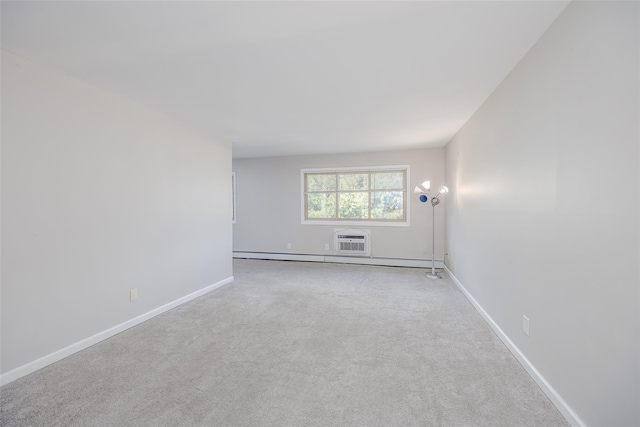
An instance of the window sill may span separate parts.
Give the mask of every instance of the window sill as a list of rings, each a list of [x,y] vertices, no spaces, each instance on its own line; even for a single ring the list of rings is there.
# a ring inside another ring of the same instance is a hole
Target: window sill
[[[366,226],[383,227],[406,227],[410,226],[409,221],[399,222],[387,222],[365,221],[322,221],[304,220],[300,223],[303,225],[316,225],[337,226],[360,227]]]

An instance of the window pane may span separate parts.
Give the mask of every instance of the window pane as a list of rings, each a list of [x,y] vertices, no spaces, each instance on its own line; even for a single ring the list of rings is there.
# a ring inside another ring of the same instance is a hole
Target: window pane
[[[345,174],[341,173],[339,176],[339,191],[358,190],[369,190],[369,173],[353,173]]]
[[[371,215],[372,219],[386,219],[390,220],[395,219],[403,219],[403,191],[377,191],[372,193],[372,206]]]
[[[317,220],[355,222],[363,221],[390,222],[400,222],[406,220],[407,175],[405,168],[391,169],[387,167],[374,168],[370,170],[354,169],[328,169],[304,170],[303,197],[305,204],[305,210],[303,214],[303,222],[307,220],[312,221]]]
[[[312,219],[319,219],[336,218],[336,193],[319,193],[317,194],[307,194],[307,218]]]
[[[336,191],[336,174],[307,174],[307,192],[326,191]]]
[[[360,192],[356,193],[339,193],[339,201],[338,214],[340,219],[368,219],[369,196],[369,192]]]
[[[372,189],[404,189],[404,172],[377,172],[372,174]]]

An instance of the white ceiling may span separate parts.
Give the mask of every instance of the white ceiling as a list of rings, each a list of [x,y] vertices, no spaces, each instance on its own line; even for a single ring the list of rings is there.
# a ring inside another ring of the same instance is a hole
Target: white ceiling
[[[568,1],[283,2],[1,2],[1,47],[101,88],[129,97],[233,143],[234,157],[351,152],[441,146],[447,143],[564,9]]]

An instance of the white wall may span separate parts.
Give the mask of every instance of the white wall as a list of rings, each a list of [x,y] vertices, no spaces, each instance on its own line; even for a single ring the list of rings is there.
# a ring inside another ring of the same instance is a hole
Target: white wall
[[[232,276],[231,253],[232,238],[230,189],[231,147],[166,116],[24,60],[2,50],[2,210],[1,373],[6,374],[71,345]],[[129,303],[129,290],[139,289],[139,301]]]
[[[639,278],[639,2],[573,2],[563,13],[446,148],[446,183],[453,191],[447,199],[446,219],[448,267],[515,345],[585,424],[592,426],[640,426]],[[530,317],[531,333],[528,338],[522,331],[522,315]]]
[[[444,184],[444,148],[431,149],[327,155],[274,157],[266,158],[234,159],[233,164],[237,182],[237,221],[234,225],[233,251],[300,254],[333,255],[333,228],[352,228],[347,226],[301,224],[301,169],[310,168],[355,167],[393,165],[410,165],[409,188],[409,203],[410,226],[353,226],[371,231],[371,256],[379,258],[431,260],[431,226],[432,214],[430,204],[419,203],[412,191],[413,187],[427,179],[431,180],[433,189]],[[442,260],[444,243],[444,211],[441,204],[436,211],[436,259]],[[324,250],[328,242],[331,250]],[[287,250],[288,242],[293,246]]]

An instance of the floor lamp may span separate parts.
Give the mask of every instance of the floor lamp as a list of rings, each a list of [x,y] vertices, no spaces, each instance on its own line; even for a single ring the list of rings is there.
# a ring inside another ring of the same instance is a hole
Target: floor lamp
[[[416,186],[413,193],[419,193],[419,199],[422,203],[426,203],[430,196],[432,208],[432,264],[431,273],[427,273],[427,277],[434,279],[442,278],[435,272],[435,208],[440,202],[440,197],[448,193],[448,189],[446,186],[442,186],[435,197],[430,195],[430,181],[425,181],[420,186]]]

